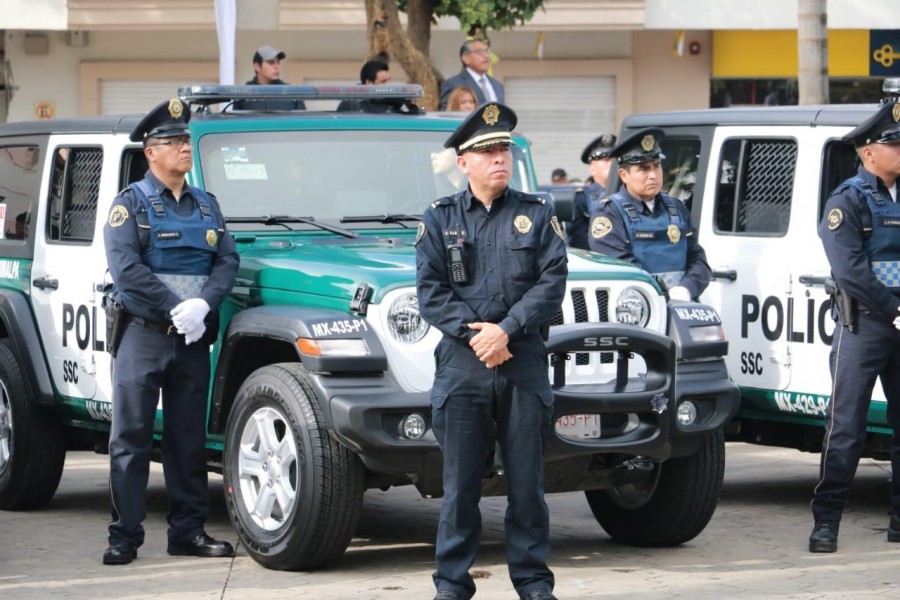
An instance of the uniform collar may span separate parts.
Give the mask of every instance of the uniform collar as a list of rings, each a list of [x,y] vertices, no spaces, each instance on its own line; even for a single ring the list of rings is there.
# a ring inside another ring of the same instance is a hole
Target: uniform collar
[[[658,193],[654,198],[655,204],[653,209],[651,212],[645,202],[632,196],[627,190],[627,188],[624,188],[625,198],[634,205],[635,209],[641,213],[643,213],[646,209],[652,215],[656,213],[661,205],[661,193]]]
[[[883,181],[873,173],[860,166],[857,175],[869,184],[874,189],[884,192],[890,199],[889,191]]]
[[[173,192],[164,184],[148,169],[145,175],[145,179],[149,182],[153,190],[161,197],[162,197],[165,192],[169,193],[170,197],[174,197]],[[190,189],[186,181],[182,188],[182,198],[186,193],[190,194]]]
[[[469,211],[476,205],[481,205],[481,202],[477,201],[472,192],[470,187],[467,187],[462,197],[462,202],[464,210]],[[509,186],[500,195],[493,200],[491,210],[496,209],[503,205],[503,203],[509,192]]]

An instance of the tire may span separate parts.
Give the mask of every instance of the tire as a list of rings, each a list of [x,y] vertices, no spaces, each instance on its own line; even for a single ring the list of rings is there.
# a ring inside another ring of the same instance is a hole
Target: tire
[[[224,483],[227,504],[232,524],[251,557],[264,567],[276,570],[312,570],[324,567],[341,557],[349,544],[361,514],[364,489],[364,468],[356,455],[333,439],[323,422],[319,405],[308,379],[307,371],[298,363],[286,363],[264,367],[252,373],[239,389],[228,422],[225,439]]]
[[[714,513],[723,486],[725,459],[724,433],[720,430],[709,435],[704,441],[699,451],[690,456],[672,459],[656,465],[645,482],[639,485],[629,484],[611,489],[586,491],[586,496],[591,509],[599,524],[616,541],[640,547],[662,547],[679,545],[692,539],[702,532]]]
[[[8,340],[1,340],[0,345],[0,510],[24,510],[40,508],[51,502],[60,481],[65,460],[64,428],[41,407],[37,406],[30,396],[19,364]]]

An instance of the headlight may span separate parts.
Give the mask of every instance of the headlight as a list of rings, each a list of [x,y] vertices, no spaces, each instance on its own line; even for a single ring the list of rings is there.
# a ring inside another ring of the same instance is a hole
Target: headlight
[[[629,287],[624,290],[619,296],[616,303],[616,319],[620,324],[635,325],[643,327],[647,325],[650,317],[650,307],[649,302],[645,296],[638,289]]]
[[[419,310],[417,296],[411,292],[400,296],[392,302],[387,315],[388,328],[392,336],[397,340],[404,343],[415,343],[422,339],[427,333],[429,326],[420,315]]]

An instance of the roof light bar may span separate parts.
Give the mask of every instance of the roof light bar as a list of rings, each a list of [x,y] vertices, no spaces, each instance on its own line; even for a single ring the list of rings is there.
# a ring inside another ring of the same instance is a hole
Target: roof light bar
[[[422,98],[424,94],[421,86],[415,84],[385,85],[218,85],[207,84],[179,87],[178,96],[186,102],[193,104],[208,104],[229,102],[244,99],[286,99],[309,100],[331,100],[389,98],[403,100],[410,100]]]

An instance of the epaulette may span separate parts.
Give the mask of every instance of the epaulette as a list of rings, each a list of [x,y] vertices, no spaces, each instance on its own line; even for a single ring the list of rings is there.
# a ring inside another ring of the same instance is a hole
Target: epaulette
[[[544,204],[546,204],[546,200],[545,198],[529,194],[515,190],[510,193],[514,194],[515,198],[519,200],[534,202]]]
[[[436,200],[431,204],[431,208],[436,208],[442,206],[449,206],[454,204],[454,197],[444,197]]]

